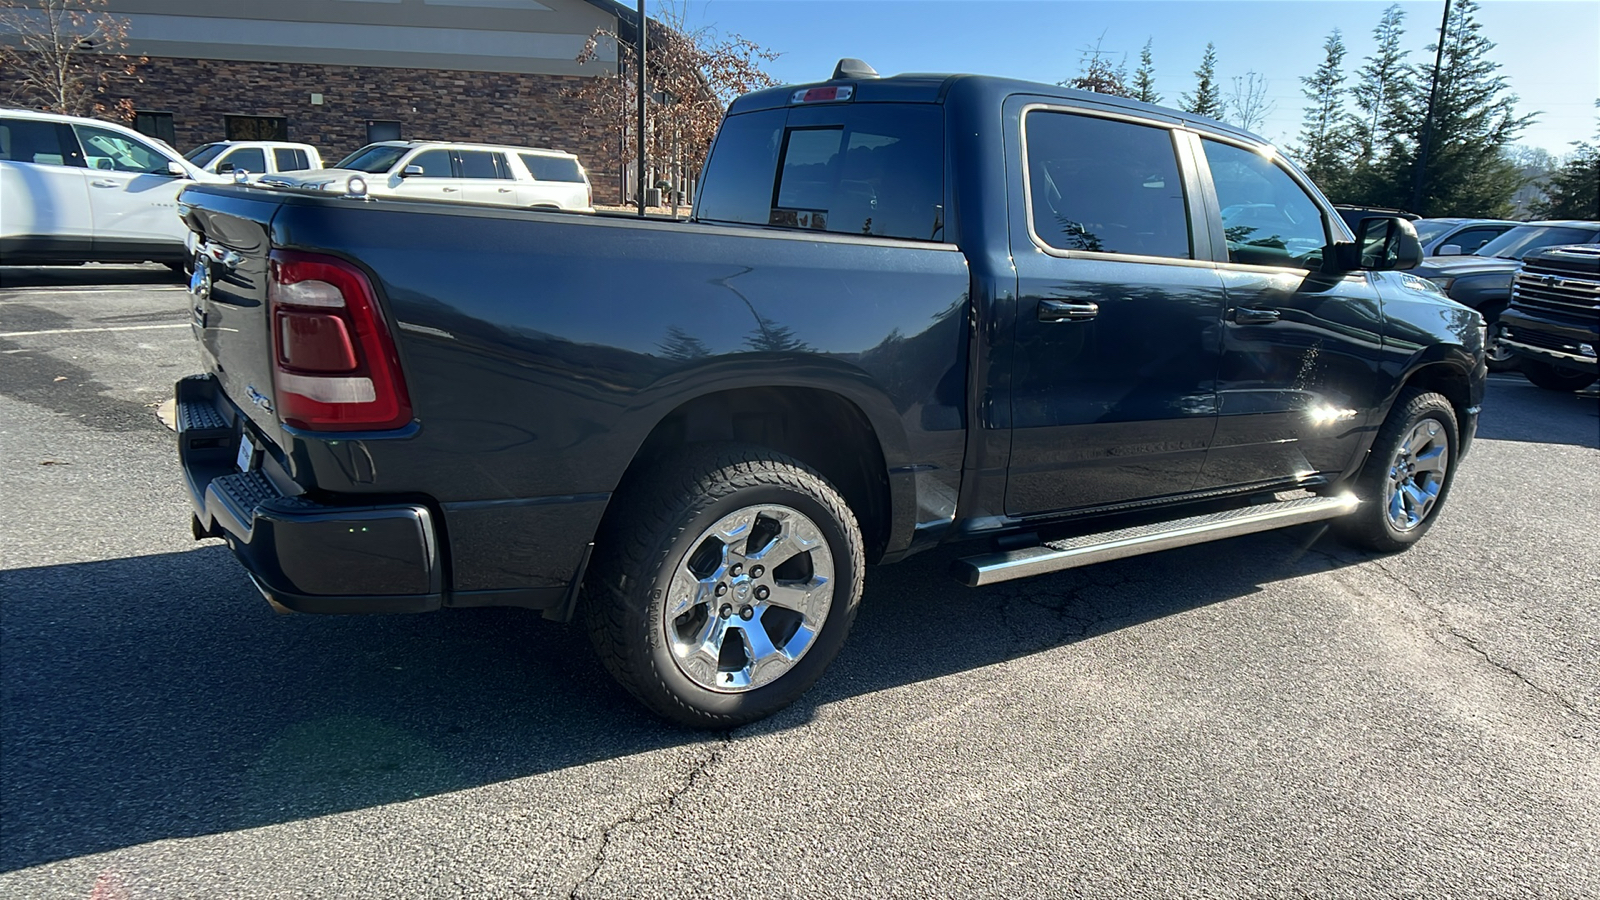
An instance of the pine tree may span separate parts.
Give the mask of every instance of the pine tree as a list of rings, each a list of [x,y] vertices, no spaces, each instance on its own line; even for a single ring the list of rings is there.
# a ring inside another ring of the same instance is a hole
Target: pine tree
[[[1537,218],[1560,219],[1569,218],[1595,220],[1600,219],[1600,134],[1596,143],[1576,142],[1574,153],[1553,173],[1543,189],[1544,196],[1533,204],[1532,211]]]
[[[1155,89],[1152,53],[1152,39],[1148,39],[1140,53],[1140,62],[1133,79],[1131,98],[1153,104],[1160,104],[1162,100],[1161,96]]]
[[[1111,53],[1100,48],[1104,37],[1103,33],[1093,47],[1085,47],[1080,50],[1079,75],[1060,83],[1070,88],[1121,97],[1131,96],[1128,86],[1125,62],[1113,64],[1110,59]]]
[[[1411,71],[1406,62],[1407,51],[1401,49],[1401,40],[1404,34],[1404,10],[1396,3],[1387,8],[1373,32],[1376,48],[1356,73],[1356,80],[1350,90],[1355,109],[1349,124],[1351,139],[1355,146],[1356,161],[1345,181],[1342,199],[1355,203],[1387,205],[1378,195],[1383,192],[1379,180],[1378,165],[1397,131],[1402,130],[1411,111],[1406,106],[1413,93]]]
[[[1208,42],[1200,66],[1194,73],[1197,79],[1197,85],[1193,94],[1183,93],[1180,108],[1189,113],[1221,119],[1223,112],[1220,90],[1216,80],[1216,56],[1214,44]]]
[[[1350,162],[1352,138],[1344,109],[1344,99],[1347,92],[1342,64],[1347,52],[1340,29],[1334,28],[1324,43],[1325,58],[1311,76],[1301,78],[1304,96],[1310,101],[1305,110],[1297,154],[1308,176],[1329,195],[1339,196]]]
[[[1496,45],[1485,37],[1475,17],[1477,0],[1456,0],[1445,26],[1443,62],[1436,74],[1430,60],[1438,45],[1429,46],[1430,65],[1413,67],[1409,105],[1413,110],[1404,133],[1391,138],[1382,180],[1385,196],[1409,206],[1426,120],[1426,113],[1432,78],[1438,77],[1438,89],[1419,208],[1412,211],[1429,216],[1505,216],[1511,212],[1511,197],[1521,185],[1515,165],[1508,160],[1504,152],[1535,117],[1515,115],[1516,99],[1505,76],[1497,74],[1500,66],[1487,55]]]

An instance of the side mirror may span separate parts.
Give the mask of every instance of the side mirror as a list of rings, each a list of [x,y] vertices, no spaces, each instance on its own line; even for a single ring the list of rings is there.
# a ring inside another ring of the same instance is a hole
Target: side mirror
[[[1446,244],[1437,249],[1436,256],[1456,256],[1463,255],[1463,251],[1461,246],[1454,244]]]
[[[225,174],[232,171],[235,168],[235,164],[231,161],[223,161],[217,165],[215,171],[219,174]]]
[[[420,176],[424,174],[423,168],[419,165],[406,165],[400,173],[401,178],[416,176]]]
[[[1338,245],[1338,263],[1342,271],[1370,270],[1375,271],[1412,269],[1422,261],[1423,251],[1414,227],[1409,221],[1400,217],[1376,216],[1363,218],[1356,229],[1356,240],[1354,244]]]
[[[176,178],[188,178],[189,174],[183,165],[175,161],[168,161],[166,168],[166,173],[170,176]]]

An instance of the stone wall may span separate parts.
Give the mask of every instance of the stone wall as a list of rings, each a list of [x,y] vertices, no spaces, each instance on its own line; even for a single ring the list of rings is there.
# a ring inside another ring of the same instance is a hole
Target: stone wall
[[[586,79],[574,76],[341,66],[300,63],[247,62],[153,57],[107,91],[113,100],[126,95],[140,112],[172,112],[177,146],[182,153],[206,142],[226,139],[224,115],[282,116],[286,119],[288,140],[316,145],[329,166],[366,143],[366,121],[400,121],[403,139],[466,141],[551,148],[576,153],[589,171],[597,202],[613,202],[617,194],[617,173],[603,170],[600,136],[584,134],[582,104],[571,96]],[[312,93],[322,94],[322,104],[311,104]]]

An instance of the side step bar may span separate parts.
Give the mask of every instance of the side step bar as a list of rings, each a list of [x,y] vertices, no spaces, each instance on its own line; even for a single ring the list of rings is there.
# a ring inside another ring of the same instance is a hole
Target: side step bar
[[[1359,502],[1353,495],[1299,498],[1073,538],[1025,548],[961,558],[954,563],[954,576],[966,585],[975,587],[1154,552],[1338,517],[1354,511]]]

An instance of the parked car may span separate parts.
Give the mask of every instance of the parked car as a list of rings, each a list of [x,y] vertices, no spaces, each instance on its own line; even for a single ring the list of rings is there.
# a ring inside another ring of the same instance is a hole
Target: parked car
[[[201,246],[192,290],[204,371],[177,384],[178,446],[200,537],[223,537],[276,608],[332,614],[511,604],[584,620],[605,667],[646,706],[673,721],[722,729],[766,715],[798,698],[839,652],[861,599],[864,564],[893,562],[944,543],[975,541],[954,574],[975,586],[1298,523],[1327,521],[1357,545],[1393,552],[1415,544],[1437,519],[1476,428],[1485,383],[1482,318],[1405,272],[1422,250],[1404,218],[1367,218],[1356,240],[1306,176],[1259,138],[1203,117],[1065,88],[989,77],[908,75],[880,79],[858,61],[842,61],[829,82],[756,91],[732,102],[707,161],[692,222],[473,208],[267,185],[194,186],[181,198]]]
[[[222,141],[205,144],[191,150],[185,157],[193,164],[211,173],[227,175],[239,172],[249,173],[248,180],[257,180],[264,175],[320,169],[324,166],[319,151],[309,144],[272,141]]]
[[[1489,324],[1489,364],[1491,371],[1506,371],[1517,367],[1517,359],[1500,341],[1500,318],[1510,301],[1512,279],[1525,254],[1541,248],[1561,244],[1586,243],[1600,240],[1600,221],[1563,220],[1526,223],[1515,226],[1479,249],[1477,255],[1427,258],[1412,273],[1431,280],[1452,299],[1480,312]]]
[[[586,173],[575,155],[555,150],[497,145],[408,141],[370,143],[329,169],[268,176],[266,180],[278,185],[343,191],[352,175],[361,177],[371,196],[472,202],[524,207],[592,212],[592,193]]]
[[[1510,307],[1502,317],[1501,344],[1520,361],[1520,369],[1530,382],[1542,388],[1558,391],[1582,390],[1600,379],[1600,276],[1600,244],[1547,247],[1526,253],[1514,281]]]
[[[1426,256],[1455,256],[1475,254],[1486,244],[1520,223],[1508,220],[1460,218],[1432,218],[1413,221]]]
[[[0,109],[0,265],[157,261],[180,267],[188,257],[184,242],[189,231],[177,215],[177,194],[192,181],[224,181],[191,165],[167,145],[113,122],[26,110]]]

